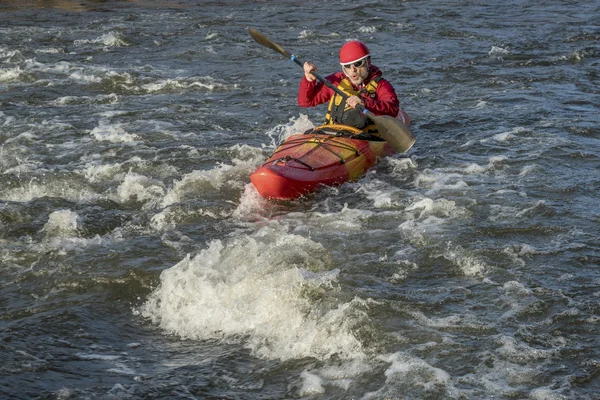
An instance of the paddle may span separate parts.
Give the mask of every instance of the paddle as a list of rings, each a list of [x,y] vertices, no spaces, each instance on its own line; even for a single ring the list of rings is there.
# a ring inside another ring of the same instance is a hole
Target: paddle
[[[377,116],[359,104],[358,108],[369,118],[374,122],[377,127],[379,133],[384,140],[389,143],[391,147],[397,151],[402,153],[407,151],[412,147],[416,140],[408,128],[402,122],[395,118],[390,116]],[[255,29],[249,27],[249,32],[255,41],[266,47],[276,51],[285,57],[290,59],[303,68],[304,62],[294,55],[290,55],[286,50]],[[328,87],[347,100],[349,96],[315,71],[310,72],[320,81]]]

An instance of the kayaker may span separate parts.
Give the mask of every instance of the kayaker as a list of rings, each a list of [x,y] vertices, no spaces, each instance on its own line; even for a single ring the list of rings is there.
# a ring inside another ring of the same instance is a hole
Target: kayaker
[[[318,80],[310,73],[317,70],[315,66],[309,62],[303,64],[304,76],[301,81],[298,96],[298,104],[302,107],[309,107],[318,105],[329,101],[325,124],[343,124],[353,126],[369,132],[376,132],[376,128],[372,121],[355,107],[360,104],[376,115],[387,115],[399,118],[407,127],[410,122],[408,115],[401,109],[396,93],[391,83],[383,78],[381,70],[371,63],[370,53],[366,45],[359,41],[349,41],[340,48],[340,63],[342,67],[342,72],[337,72],[326,77],[326,78],[350,97],[346,100]]]

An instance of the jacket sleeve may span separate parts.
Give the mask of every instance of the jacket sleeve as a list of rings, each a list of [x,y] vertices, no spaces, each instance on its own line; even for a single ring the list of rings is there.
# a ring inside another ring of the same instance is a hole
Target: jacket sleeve
[[[362,95],[361,97],[367,109],[377,115],[387,115],[395,117],[399,114],[400,108],[400,104],[393,86],[385,79],[381,79],[377,84],[376,98],[372,98],[367,95]]]
[[[298,105],[301,107],[309,107],[318,105],[327,102],[331,98],[333,91],[327,87],[322,83],[317,81],[309,82],[304,76],[300,83],[298,94]]]

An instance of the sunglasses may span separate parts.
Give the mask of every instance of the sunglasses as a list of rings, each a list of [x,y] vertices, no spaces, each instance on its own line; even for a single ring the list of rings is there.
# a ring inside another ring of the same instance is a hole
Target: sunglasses
[[[350,69],[353,66],[358,69],[359,68],[363,67],[365,64],[367,59],[365,57],[364,59],[357,61],[353,63],[347,64],[342,64],[342,67],[346,69]]]

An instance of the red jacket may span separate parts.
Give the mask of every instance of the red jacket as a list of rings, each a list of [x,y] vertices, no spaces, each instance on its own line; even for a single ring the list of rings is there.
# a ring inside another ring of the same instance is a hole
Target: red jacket
[[[376,93],[376,97],[372,98],[363,94],[360,96],[365,106],[365,108],[377,115],[388,115],[396,118],[400,111],[400,104],[394,89],[387,80],[383,79],[378,82]],[[302,107],[309,107],[318,105],[329,101],[335,92],[317,80],[310,82],[305,77],[301,80],[298,95],[298,104]],[[333,85],[337,86],[346,76],[341,72],[337,72],[326,77]],[[371,64],[371,70],[369,75],[365,80],[364,84],[366,84],[372,79],[382,75],[382,72],[375,66]],[[357,91],[361,88],[354,87]]]

